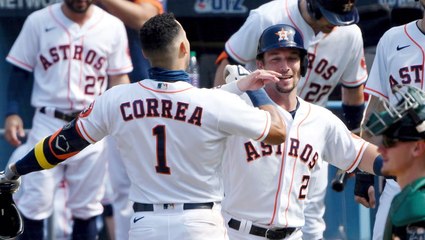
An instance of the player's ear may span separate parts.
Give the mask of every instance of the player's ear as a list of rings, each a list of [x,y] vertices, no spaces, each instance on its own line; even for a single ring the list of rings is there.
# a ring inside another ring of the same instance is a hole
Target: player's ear
[[[257,58],[256,62],[257,68],[260,69],[264,69],[264,64],[262,60],[258,60]]]
[[[425,156],[425,142],[424,140],[420,140],[415,142],[415,146],[413,150],[412,150],[415,157],[421,156]]]
[[[184,55],[183,56],[187,54],[190,54],[190,50],[188,46],[186,45],[184,41],[181,41],[179,47],[179,49],[180,55]]]

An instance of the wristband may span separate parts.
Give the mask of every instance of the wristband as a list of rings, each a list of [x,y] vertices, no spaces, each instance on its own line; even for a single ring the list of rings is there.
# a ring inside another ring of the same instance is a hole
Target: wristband
[[[351,130],[355,129],[359,127],[362,120],[365,107],[365,104],[357,105],[350,105],[342,104],[342,110],[344,119],[349,130]]]
[[[247,94],[251,100],[253,104],[253,106],[258,107],[265,105],[272,105],[273,103],[273,102],[267,94],[263,88],[260,89],[252,91],[250,90],[246,91]]]
[[[396,180],[396,177],[392,176],[383,175],[381,171],[383,164],[383,159],[381,155],[378,155],[375,159],[375,160],[373,164],[373,170],[374,174],[378,176],[382,176],[386,178],[387,179],[392,179]]]
[[[241,95],[245,92],[241,91],[237,85],[237,81],[232,81],[232,82],[221,85],[216,87],[217,89],[221,89],[228,92],[233,93],[240,96]]]

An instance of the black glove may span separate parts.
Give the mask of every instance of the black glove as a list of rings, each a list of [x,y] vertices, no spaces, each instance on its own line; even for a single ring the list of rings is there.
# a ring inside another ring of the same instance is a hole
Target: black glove
[[[0,172],[0,239],[13,239],[22,234],[23,230],[23,221],[21,216],[18,210],[12,197],[12,194],[16,192],[19,188],[20,184],[20,179],[21,178],[17,177],[13,179],[9,179],[4,172]]]
[[[368,190],[370,186],[374,186],[374,180],[375,176],[366,172],[361,171],[357,171],[355,174],[355,183],[354,194],[357,196],[364,198],[369,202],[369,199]]]
[[[0,239],[13,239],[20,235],[23,231],[23,221],[21,216],[13,200],[12,195],[15,190],[13,184],[5,183],[0,183]]]

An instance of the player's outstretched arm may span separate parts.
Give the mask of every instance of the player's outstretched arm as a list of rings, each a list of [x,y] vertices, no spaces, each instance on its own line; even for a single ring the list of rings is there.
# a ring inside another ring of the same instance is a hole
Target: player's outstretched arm
[[[226,59],[222,59],[224,60],[221,60],[217,67],[215,75],[214,84],[215,87],[218,86],[225,84],[224,73],[226,67],[229,63],[230,62]]]
[[[43,139],[36,144],[35,147],[20,160],[8,166],[10,170],[11,175],[9,175],[8,179],[12,179],[32,172],[52,168],[61,162],[75,155],[89,145],[91,144],[81,136],[76,126],[77,119],[75,119],[53,134]]]

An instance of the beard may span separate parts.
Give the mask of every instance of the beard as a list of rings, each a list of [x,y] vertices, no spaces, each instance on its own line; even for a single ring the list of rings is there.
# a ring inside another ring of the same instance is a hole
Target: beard
[[[86,13],[93,1],[92,0],[88,0],[86,4],[81,4],[77,1],[73,0],[65,0],[65,3],[69,9],[73,12],[78,13]]]

